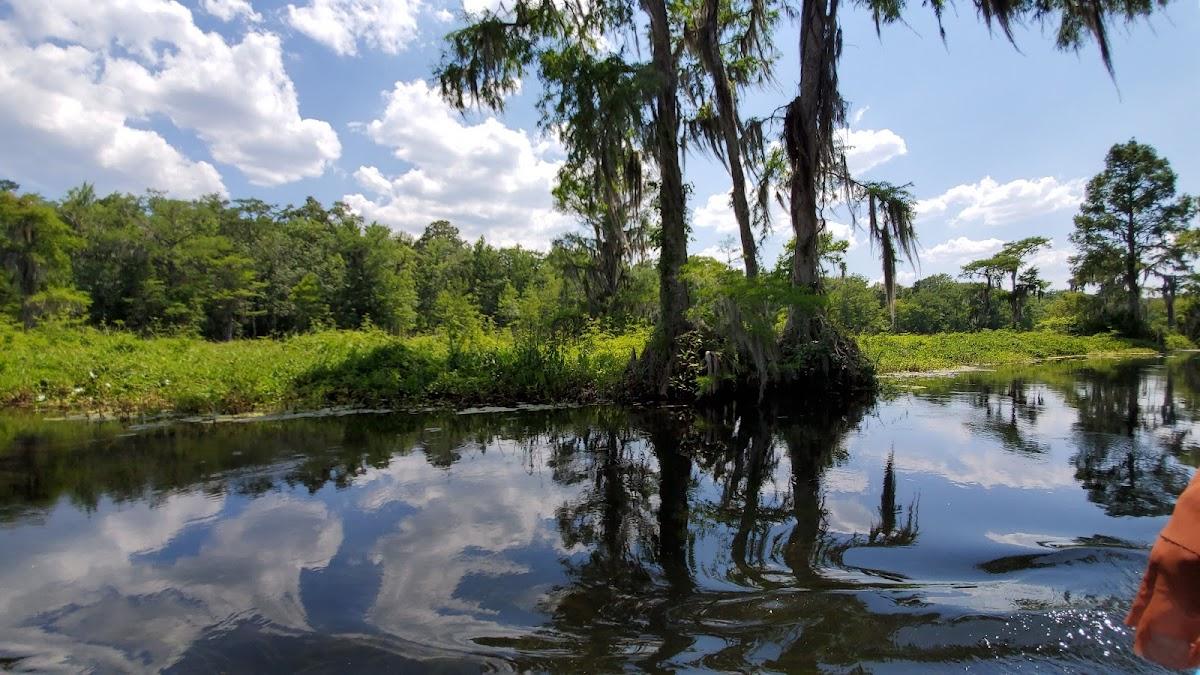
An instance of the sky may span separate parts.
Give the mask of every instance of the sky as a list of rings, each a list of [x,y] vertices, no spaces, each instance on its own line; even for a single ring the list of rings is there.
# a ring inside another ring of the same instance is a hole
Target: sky
[[[563,157],[561,145],[538,127],[536,78],[527,79],[502,114],[458,114],[441,101],[432,77],[446,33],[493,0],[0,0],[0,175],[53,199],[86,180],[102,192],[159,190],[185,198],[216,192],[230,198],[253,197],[280,204],[302,202],[309,194],[327,203],[342,199],[364,217],[416,235],[435,219],[449,219],[469,238],[546,249],[554,238],[579,226],[571,216],[554,210],[549,191]],[[1200,195],[1200,1],[1175,1],[1149,21],[1111,27],[1116,78],[1110,78],[1093,44],[1076,53],[1055,50],[1052,30],[1031,26],[1015,31],[1016,45],[988,31],[967,2],[946,13],[944,44],[928,9],[911,2],[904,22],[877,33],[868,13],[846,4],[840,82],[851,113],[846,134],[851,170],[865,178],[908,184],[917,201],[920,263],[898,274],[901,284],[935,273],[956,274],[963,263],[996,252],[1003,242],[1039,234],[1053,240],[1033,261],[1058,288],[1068,279],[1069,233],[1088,178],[1101,170],[1108,147],[1133,137],[1155,146],[1179,174],[1179,190]],[[685,161],[693,235],[688,250],[729,261],[737,233],[728,198],[730,182],[724,167],[712,157],[691,151]],[[775,85],[742,96],[746,115],[767,115],[795,95],[798,72],[795,24],[785,23],[776,37],[781,52]],[[878,255],[843,214],[832,215],[834,235],[850,240],[848,271],[879,279]],[[762,247],[765,263],[774,264],[791,228],[780,217]]]

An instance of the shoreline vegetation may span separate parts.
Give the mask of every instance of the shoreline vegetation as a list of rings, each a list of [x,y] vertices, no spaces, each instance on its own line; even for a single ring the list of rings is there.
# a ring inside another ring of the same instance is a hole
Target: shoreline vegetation
[[[327,330],[278,339],[241,340],[219,343],[192,337],[139,337],[127,332],[49,326],[27,331],[0,326],[0,409],[131,417],[159,414],[188,415],[228,415],[326,409],[332,407],[380,408],[451,407],[524,403],[589,403],[627,399],[627,371],[631,358],[645,349],[653,332],[647,327],[614,334],[595,327],[568,341],[538,342],[501,331],[475,336],[467,342],[439,334],[398,337],[381,330]],[[893,334],[858,336],[858,345],[881,375],[1027,363],[1068,356],[1152,356],[1159,353],[1149,344],[1110,335],[1076,336],[1047,332],[995,331],[925,335]]]
[[[1155,356],[1162,352],[1152,343],[1109,334],[1077,336],[1047,331],[1014,331],[1005,329],[963,333],[910,334],[885,334],[861,335],[856,337],[859,346],[881,375],[908,373],[928,373],[966,367],[997,366],[1030,363],[1057,358],[1080,357],[1114,357]]]
[[[793,234],[772,266],[758,259],[753,236],[743,236],[742,270],[732,244],[724,262],[705,254],[687,256],[682,187],[658,161],[661,215],[655,221],[634,144],[603,162],[618,175],[595,176],[597,158],[584,152],[565,165],[554,194],[559,206],[592,227],[562,234],[545,251],[465,239],[453,222],[433,220],[419,236],[367,220],[345,203],[285,205],[211,195],[184,201],[159,192],[100,195],[86,182],[54,202],[0,178],[0,346],[16,356],[0,389],[0,405],[95,410],[127,415],[168,409],[178,414],[324,408],[619,401],[686,403],[753,396],[792,399],[849,399],[876,386],[876,374],[1019,362],[1066,355],[1124,352],[1146,343],[1117,341],[1115,334],[1151,341],[1169,351],[1200,342],[1200,230],[1190,225],[1200,202],[1175,192],[1175,174],[1153,148],[1133,141],[1112,146],[1074,221],[1070,290],[1054,291],[1035,263],[1054,243],[1043,235],[987,244],[996,252],[962,264],[957,277],[943,272],[898,285],[896,265],[916,256],[913,197],[905,187],[819,174],[808,149],[790,149],[791,183]],[[813,201],[842,184],[843,200],[883,261],[882,282],[847,272],[848,241],[827,232]],[[842,148],[828,138],[805,141],[805,148],[821,148],[834,161]],[[1134,204],[1105,202],[1106,196],[1144,193]],[[611,121],[584,112],[588,122],[609,130]],[[660,128],[659,141],[679,134]]]

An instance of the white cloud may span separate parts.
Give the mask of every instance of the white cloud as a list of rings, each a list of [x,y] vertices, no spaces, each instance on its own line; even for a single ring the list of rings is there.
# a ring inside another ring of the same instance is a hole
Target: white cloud
[[[862,120],[865,115],[869,110],[871,106],[865,106],[855,110],[852,115],[851,124],[854,125],[858,125]]]
[[[996,238],[974,240],[964,236],[960,236],[940,243],[921,252],[921,258],[923,262],[940,263],[952,274],[956,272],[956,268],[970,261],[988,256],[1000,250],[1006,241]],[[1037,267],[1042,278],[1048,281],[1055,287],[1066,287],[1070,278],[1069,259],[1075,252],[1072,246],[1061,249],[1054,248],[1055,242],[1051,240],[1050,245],[1040,250],[1028,259],[1027,264],[1031,267]]]
[[[827,521],[826,525],[828,532],[853,535],[868,533],[877,521],[878,514],[857,500],[835,497],[827,497],[823,503]]]
[[[102,68],[103,59],[83,47],[45,44],[35,47],[21,44],[10,27],[0,23],[0,118],[0,131],[5,137],[5,151],[0,154],[0,173],[23,182],[56,182],[65,174],[77,182],[89,177],[88,172],[102,174],[104,185],[138,191],[148,187],[165,189],[174,194],[187,197],[213,192],[225,194],[225,186],[216,168],[208,162],[190,160],[154,131],[130,127],[127,114],[121,110],[119,91],[93,81],[94,74]]]
[[[900,286],[911,286],[914,282],[918,280],[918,275],[914,270],[897,269],[895,280],[896,284]],[[872,280],[872,284],[884,284],[884,278],[881,273]]]
[[[38,670],[75,671],[157,672],[173,666],[198,638],[247,616],[256,616],[280,630],[310,631],[300,583],[304,571],[325,568],[342,545],[342,521],[323,504],[272,494],[253,500],[237,513],[220,515],[224,500],[196,492],[170,494],[152,506],[146,502],[110,507],[99,518],[65,522],[71,537],[30,539],[26,546],[8,551],[0,573],[0,631],[7,647],[33,653],[25,665]],[[139,555],[161,550],[185,530],[196,526],[210,527],[199,549],[162,564],[139,560]],[[55,616],[55,624],[27,621],[35,613]],[[138,624],[140,644],[134,649],[127,628]]]
[[[1001,185],[989,176],[976,183],[955,186],[938,197],[921,200],[916,205],[917,214],[922,217],[948,217],[951,225],[974,222],[989,226],[1007,224],[1077,207],[1082,199],[1084,179],[1061,181],[1053,177],[1034,179],[1017,179]]]
[[[697,228],[710,229],[720,233],[738,233],[738,224],[732,210],[731,201],[731,190],[721,193],[715,193],[709,196],[702,206],[693,210],[693,223]]]
[[[360,43],[389,54],[397,54],[408,46],[418,35],[417,17],[423,6],[422,0],[309,0],[308,4],[300,7],[289,4],[287,10],[289,23],[296,29],[344,56],[356,54]]]
[[[372,140],[393,150],[393,154],[411,167],[396,175],[387,175],[375,166],[361,166],[353,176],[371,197],[353,193],[344,197],[347,204],[367,218],[418,234],[431,220],[449,219],[471,239],[485,233],[490,241],[543,248],[570,225],[568,217],[554,210],[550,192],[559,166],[557,145],[550,141],[533,141],[525,131],[509,128],[492,116],[475,125],[466,122],[448,107],[426,82],[420,79],[398,83],[386,96],[388,106],[380,118],[360,126]]]
[[[711,258],[732,267],[742,265],[740,246],[734,242],[732,248],[728,244],[732,242],[721,242],[723,243],[708,246],[691,254],[692,255]]]
[[[1051,241],[1051,248],[1041,249],[1030,258],[1030,266],[1037,267],[1042,278],[1050,282],[1055,288],[1068,288],[1071,275],[1069,258],[1077,252],[1069,243],[1065,248],[1059,249],[1053,248],[1055,242]]]
[[[262,21],[262,16],[253,9],[249,0],[201,0],[200,6],[205,11],[223,21],[231,21],[240,16],[244,16],[248,21],[257,22]]]
[[[1015,547],[1043,550],[1069,546],[1075,541],[1054,535],[1022,532],[1002,533],[987,531],[984,536],[988,539],[997,543]]]
[[[895,158],[907,154],[907,148],[904,139],[889,129],[872,130],[863,129],[861,130],[849,130],[843,134],[847,164],[851,173],[856,175],[866,172]]]
[[[519,634],[520,629],[496,620],[496,610],[458,592],[465,578],[488,578],[488,583],[503,584],[509,576],[530,571],[513,552],[540,546],[567,555],[555,521],[556,510],[576,499],[576,487],[547,481],[513,461],[506,453],[519,450],[517,444],[501,441],[450,468],[454,482],[469,489],[449,490],[447,470],[432,465],[421,453],[393,459],[387,468],[370,472],[360,480],[366,486],[358,505],[365,510],[377,510],[390,503],[402,502],[410,511],[392,531],[376,539],[369,558],[382,572],[379,591],[365,618],[391,635],[419,644],[451,649],[469,646],[464,636]],[[545,600],[540,592],[528,600],[531,606]],[[448,522],[458,524],[447,531]]]
[[[692,223],[698,230],[709,230],[723,234],[733,234],[738,232],[738,225],[731,206],[731,190],[721,193],[711,194],[700,207],[693,209],[692,216]],[[849,241],[851,251],[860,244],[852,225],[827,219],[825,228],[831,232],[834,238]],[[777,202],[772,201],[770,208],[771,226],[778,231],[784,233],[790,240],[790,231],[789,216]],[[713,256],[720,260],[725,260],[724,256]]]
[[[849,241],[848,250],[854,250],[860,243],[856,236],[854,227],[850,224],[838,222],[830,220],[826,220],[825,227],[832,235],[834,239]]]
[[[112,43],[151,63],[160,61],[164,51],[164,43],[174,43],[179,35],[199,33],[192,21],[191,11],[173,0],[131,0],[127,2],[96,0],[56,0],[50,3],[39,0],[10,0],[12,11],[11,22],[27,40],[36,41],[52,38],[76,44],[94,51],[107,50]]]
[[[169,56],[163,69],[155,74],[127,62],[112,64],[109,75],[130,101],[139,103],[141,113],[163,112],[179,127],[194,129],[209,147],[214,159],[239,167],[255,185],[277,185],[321,174],[340,154],[342,146],[328,122],[301,118],[294,86],[284,71],[279,37],[271,34],[249,33],[238,45],[228,46],[215,34],[204,35],[204,47]]]
[[[869,486],[870,480],[866,472],[860,469],[851,469],[843,467],[834,467],[827,470],[821,482],[827,493],[841,493],[852,494],[865,493]]]
[[[444,8],[443,8],[434,13],[435,18],[439,21],[445,23],[451,22],[454,18],[454,14]]]
[[[502,4],[501,0],[463,0],[462,4],[464,12],[471,16],[477,16],[489,12],[499,12],[502,8]]]
[[[134,0],[124,3],[89,0],[61,0],[48,4],[35,0],[13,0],[12,18],[0,25],[0,130],[17,145],[0,158],[0,169],[18,178],[57,182],[65,172],[83,179],[99,174],[103,182],[119,189],[163,188],[182,196],[225,191],[220,175],[210,163],[188,159],[157,132],[142,127],[150,120],[164,117],[180,130],[193,132],[207,145],[213,159],[236,166],[255,184],[275,185],[321,174],[342,151],[336,134],[327,122],[300,117],[295,89],[283,67],[281,43],[274,34],[252,32],[233,45],[216,33],[205,33],[196,26],[189,10],[173,0]]]
[[[943,242],[925,250],[922,254],[922,258],[931,262],[947,261],[952,262],[960,262],[985,256],[997,251],[1005,244],[1003,240],[994,238],[975,240],[960,236]]]

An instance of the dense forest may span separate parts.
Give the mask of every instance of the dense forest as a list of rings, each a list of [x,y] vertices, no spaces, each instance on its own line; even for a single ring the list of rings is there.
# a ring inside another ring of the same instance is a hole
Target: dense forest
[[[364,220],[339,203],[327,208],[311,198],[299,206],[278,207],[255,200],[223,200],[215,195],[187,202],[159,194],[98,196],[86,183],[52,203],[9,182],[0,193],[0,249],[6,273],[0,280],[0,307],[9,318],[30,327],[45,321],[75,321],[144,334],[190,334],[217,340],[284,335],[324,328],[354,329],[372,325],[395,334],[508,330],[549,338],[575,335],[594,322],[616,332],[657,321],[659,287],[649,242],[638,242],[637,253],[606,261],[591,239],[573,234],[557,240],[547,252],[464,241],[452,223],[435,221],[417,239]],[[1195,208],[1189,197],[1174,196],[1174,175],[1149,147],[1130,142],[1113,147],[1107,168],[1090,185],[1072,237],[1080,247],[1071,290],[1050,290],[1030,260],[1050,242],[1039,236],[1008,242],[997,254],[964,264],[958,277],[942,274],[925,277],[889,296],[884,284],[845,273],[845,243],[826,235],[820,243],[824,311],[833,325],[851,334],[961,332],[1003,328],[1089,334],[1114,330],[1165,337],[1174,333],[1200,338],[1200,317],[1197,230],[1186,226]],[[1156,294],[1131,304],[1125,278],[1127,246],[1107,243],[1100,228],[1107,217],[1128,227],[1130,217],[1105,213],[1104,196],[1129,191],[1110,185],[1110,173],[1153,182],[1153,198],[1131,214],[1147,223],[1134,254],[1135,280]],[[745,274],[711,258],[692,257],[682,271],[693,303],[688,315],[696,322],[717,325],[721,298],[746,280]],[[790,263],[786,256],[759,275],[786,281]]]
[[[464,241],[450,222],[433,222],[415,239],[354,215],[341,204],[326,208],[312,198],[299,206],[276,207],[256,200],[225,201],[215,196],[189,201],[171,199],[159,194],[98,196],[85,184],[55,203],[11,190],[0,193],[1,245],[8,274],[0,286],[0,304],[9,316],[30,326],[48,319],[81,319],[93,325],[157,334],[195,334],[218,340],[282,335],[326,327],[359,328],[370,324],[396,334],[490,327],[559,332],[575,331],[590,317],[604,317],[617,324],[654,320],[653,273],[645,264],[631,264],[617,292],[599,304],[577,250],[558,244],[548,253]]]

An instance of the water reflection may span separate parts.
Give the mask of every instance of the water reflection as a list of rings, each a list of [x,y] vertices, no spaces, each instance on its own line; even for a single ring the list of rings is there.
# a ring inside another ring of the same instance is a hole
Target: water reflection
[[[478,414],[372,415],[220,425],[178,425],[138,429],[0,417],[0,662],[22,668],[120,671],[529,669],[534,670],[957,670],[961,669],[1150,670],[1131,656],[1120,620],[1152,541],[1197,458],[1198,361],[1164,362],[1062,363],[1015,371],[970,374],[953,380],[910,381],[887,398],[831,410],[734,404],[718,410],[599,408]]]
[[[1103,505],[1110,515],[1169,515],[1177,496],[1190,478],[1189,472],[1172,460],[1183,456],[1191,426],[1181,424],[1174,391],[1175,368],[1169,368],[1154,378],[1143,378],[1136,367],[1129,364],[1119,364],[1109,369],[1090,371],[1080,386],[1070,392],[1067,402],[1078,411],[1077,434],[1078,453],[1073,460],[1077,477],[1088,492],[1091,500]]]

